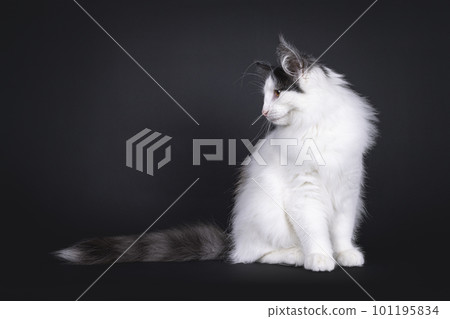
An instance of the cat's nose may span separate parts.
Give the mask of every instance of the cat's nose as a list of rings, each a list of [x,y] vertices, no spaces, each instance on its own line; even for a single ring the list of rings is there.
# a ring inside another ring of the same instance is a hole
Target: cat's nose
[[[264,111],[263,109],[262,114],[263,116],[267,116],[269,112],[268,110]]]

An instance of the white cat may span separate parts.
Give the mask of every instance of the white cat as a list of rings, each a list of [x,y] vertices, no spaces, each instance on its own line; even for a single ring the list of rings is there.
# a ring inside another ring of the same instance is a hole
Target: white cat
[[[288,165],[280,165],[281,147],[265,143],[258,152],[268,165],[263,166],[253,161],[244,169],[237,193],[233,214],[231,238],[233,243],[230,257],[233,263],[247,263],[258,262],[301,266],[314,271],[331,271],[335,266],[334,257],[341,266],[361,266],[364,262],[363,253],[353,244],[355,229],[364,205],[361,199],[364,174],[363,155],[373,144],[376,131],[374,124],[376,116],[367,101],[350,89],[342,76],[319,64],[309,57],[301,54],[282,38],[277,51],[281,67],[274,68],[264,63],[257,64],[267,75],[264,87],[264,98],[263,115],[276,126],[265,139],[297,139],[298,146],[288,146]],[[305,160],[302,165],[295,165],[303,143],[313,140],[326,164]]]
[[[308,56],[301,54],[281,37],[277,51],[280,66],[274,67],[262,62],[256,63],[265,78],[263,115],[276,127],[265,137],[267,141],[253,155],[260,155],[268,165],[261,165],[255,160],[244,166],[238,187],[232,217],[232,232],[227,235],[215,225],[202,224],[148,233],[135,243],[119,261],[173,261],[226,259],[234,263],[251,263],[255,262],[300,266],[315,271],[330,271],[334,269],[336,260],[341,266],[361,266],[364,262],[363,253],[354,243],[355,228],[363,211],[362,192],[364,173],[363,156],[373,144],[376,133],[374,111],[366,100],[350,89],[343,77]],[[119,236],[86,240],[66,249],[56,252],[56,256],[73,263],[90,264],[114,262],[133,242],[138,236]],[[305,154],[305,149],[314,152]]]

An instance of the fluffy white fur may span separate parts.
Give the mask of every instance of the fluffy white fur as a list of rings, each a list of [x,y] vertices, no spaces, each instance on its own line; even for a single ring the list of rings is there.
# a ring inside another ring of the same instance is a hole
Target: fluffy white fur
[[[350,89],[342,76],[327,68],[316,64],[309,69],[296,49],[281,39],[284,50],[279,57],[281,66],[286,73],[300,78],[297,83],[303,92],[282,91],[278,98],[274,91],[278,89],[272,74],[265,79],[263,113],[276,126],[265,139],[294,138],[298,140],[298,146],[288,146],[288,165],[280,165],[280,147],[265,143],[259,151],[268,165],[259,165],[254,159],[243,170],[233,211],[231,239],[233,243],[230,258],[233,263],[248,263],[257,262],[301,266],[314,271],[332,271],[335,267],[335,259],[341,266],[362,266],[364,262],[363,254],[354,242],[355,229],[363,210],[362,193],[364,174],[363,156],[373,143],[376,132],[374,111],[366,100]],[[301,165],[295,165],[301,146],[308,139],[312,139],[320,152],[326,164],[318,165],[316,161],[307,160]]]

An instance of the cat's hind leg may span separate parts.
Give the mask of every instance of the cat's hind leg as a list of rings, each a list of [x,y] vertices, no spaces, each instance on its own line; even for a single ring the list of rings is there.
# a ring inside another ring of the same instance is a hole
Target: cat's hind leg
[[[231,236],[232,246],[229,253],[229,260],[233,263],[252,263],[256,262],[264,256],[281,249],[299,246],[299,241],[284,211],[278,204],[283,202],[283,193],[281,187],[274,187],[277,183],[277,179],[272,180],[266,176],[265,178],[261,177],[258,184],[252,179],[247,180],[240,186],[240,191],[237,195],[233,212],[232,227]],[[278,263],[281,252],[263,259],[268,263]],[[288,258],[283,258],[285,263],[291,262],[292,255]],[[270,189],[270,197],[265,193],[264,189]],[[260,184],[264,185],[262,190]]]
[[[286,248],[274,250],[267,253],[257,260],[257,262],[271,264],[277,264],[293,266],[302,266],[304,263],[304,256],[300,248],[301,247],[292,247],[290,248]]]

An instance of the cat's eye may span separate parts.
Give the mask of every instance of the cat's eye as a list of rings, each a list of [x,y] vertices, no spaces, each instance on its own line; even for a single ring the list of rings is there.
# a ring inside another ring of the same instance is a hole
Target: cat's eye
[[[277,97],[279,97],[281,92],[280,90],[274,90],[274,95]]]

